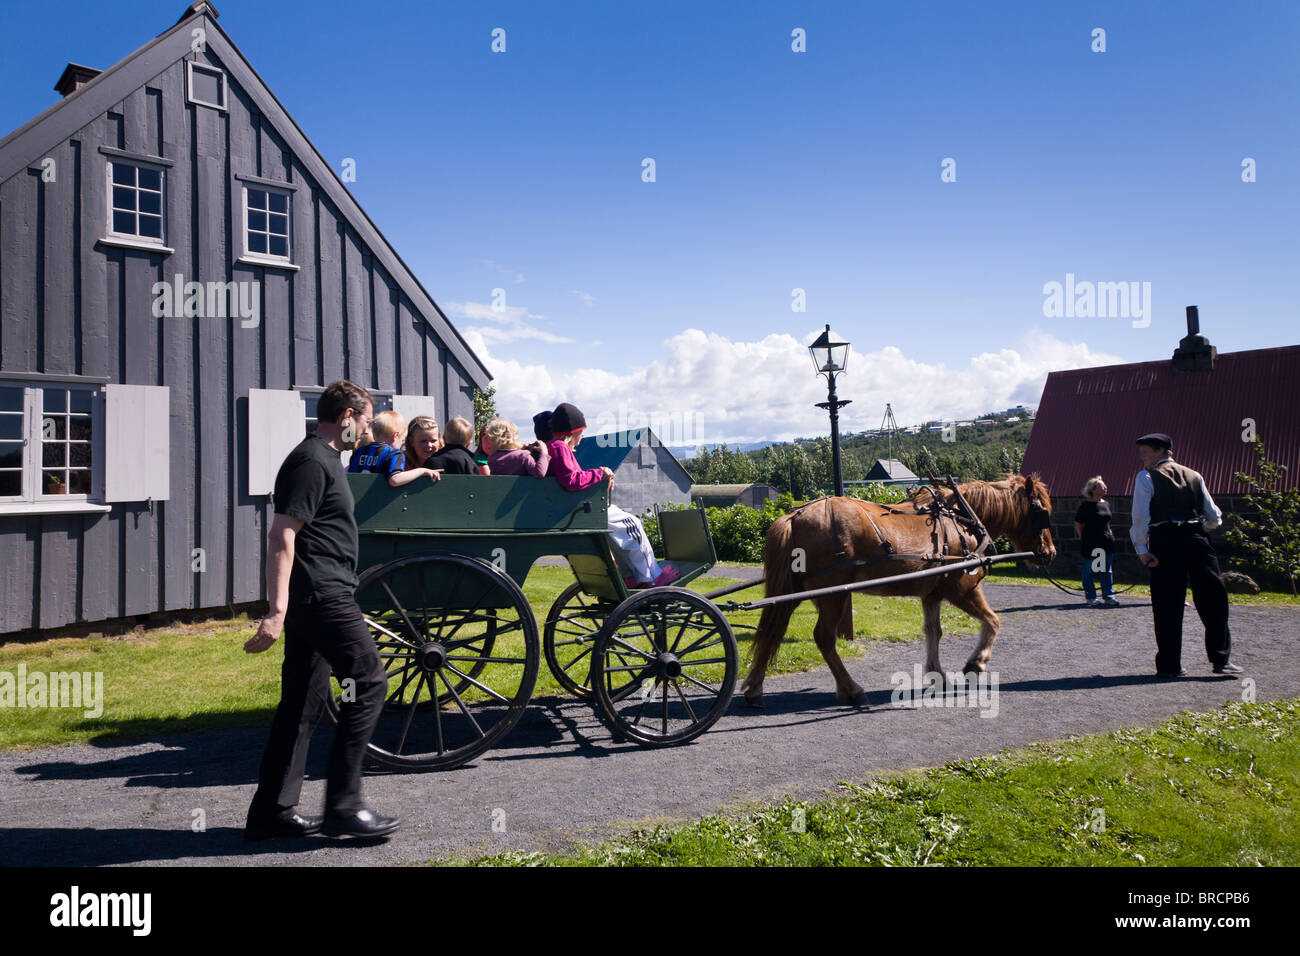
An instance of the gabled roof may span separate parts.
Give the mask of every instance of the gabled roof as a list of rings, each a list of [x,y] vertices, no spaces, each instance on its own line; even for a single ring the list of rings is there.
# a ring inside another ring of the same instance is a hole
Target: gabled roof
[[[873,466],[866,475],[864,480],[914,480],[918,477],[900,461],[896,459],[877,459]]]
[[[1300,487],[1300,345],[1218,354],[1212,370],[1173,374],[1170,360],[1053,372],[1049,373],[1020,473],[1039,473],[1055,496],[1077,496],[1088,478],[1101,474],[1113,495],[1130,496],[1140,464],[1134,440],[1147,433],[1164,433],[1172,436],[1174,459],[1202,473],[1211,494],[1241,494],[1247,490],[1232,476],[1237,471],[1255,473],[1256,457],[1252,445],[1242,440],[1251,419],[1270,459],[1288,466],[1283,487]]]
[[[233,81],[240,86],[275,131],[388,272],[476,384],[485,386],[492,376],[412,272],[229,37],[216,23],[217,12],[211,4],[200,0],[190,6],[175,25],[0,140],[0,184],[26,169],[57,145],[72,136],[191,52],[192,30],[202,27],[209,51],[219,59]]]
[[[607,467],[616,471],[626,458],[632,448],[646,443],[659,447],[684,475],[688,473],[668,447],[663,445],[649,427],[641,428],[584,437],[575,450],[575,456],[584,469]]]

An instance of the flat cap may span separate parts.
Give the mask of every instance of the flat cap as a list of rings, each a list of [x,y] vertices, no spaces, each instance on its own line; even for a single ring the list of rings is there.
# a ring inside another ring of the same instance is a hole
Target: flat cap
[[[1161,433],[1153,433],[1142,436],[1136,440],[1136,444],[1141,445],[1146,445],[1154,447],[1162,447],[1171,449],[1173,445],[1172,439],[1169,435]]]

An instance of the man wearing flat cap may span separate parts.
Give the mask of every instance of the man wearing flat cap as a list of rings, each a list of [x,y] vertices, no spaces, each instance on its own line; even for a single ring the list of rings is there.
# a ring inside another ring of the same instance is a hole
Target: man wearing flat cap
[[[1136,440],[1144,469],[1136,476],[1132,505],[1132,525],[1130,533],[1139,560],[1149,569],[1153,616],[1157,643],[1156,670],[1159,677],[1174,678],[1185,675],[1181,667],[1182,624],[1186,590],[1190,582],[1195,607],[1205,628],[1205,647],[1214,674],[1238,674],[1243,669],[1230,662],[1227,592],[1220,573],[1217,556],[1207,533],[1222,524],[1222,515],[1205,488],[1203,477],[1197,472],[1172,460],[1172,439],[1166,434],[1152,433]]]

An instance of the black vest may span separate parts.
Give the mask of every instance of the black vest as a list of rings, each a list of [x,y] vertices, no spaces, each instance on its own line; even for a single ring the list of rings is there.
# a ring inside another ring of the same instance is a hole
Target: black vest
[[[1150,519],[1152,524],[1170,521],[1186,522],[1201,518],[1203,509],[1203,488],[1201,476],[1193,470],[1171,460],[1166,460],[1147,469],[1153,484],[1153,493],[1150,504]]]

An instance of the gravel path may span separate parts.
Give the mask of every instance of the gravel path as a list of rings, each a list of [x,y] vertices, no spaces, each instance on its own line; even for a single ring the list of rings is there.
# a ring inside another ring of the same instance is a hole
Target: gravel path
[[[374,864],[418,861],[455,854],[564,847],[577,840],[606,838],[639,823],[687,819],[785,795],[816,797],[842,780],[885,769],[927,766],[1038,741],[1152,723],[1185,709],[1209,709],[1242,697],[1242,680],[1212,676],[1205,660],[1198,620],[1189,608],[1183,660],[1189,678],[1171,683],[1154,678],[1150,604],[1136,598],[1113,610],[1061,604],[1064,594],[1034,585],[992,585],[985,589],[1004,624],[991,661],[1000,678],[995,717],[991,707],[901,708],[892,704],[890,675],[923,663],[921,642],[870,645],[863,657],[845,662],[868,693],[863,708],[838,705],[827,669],[767,679],[764,710],[748,709],[738,696],[720,723],[690,746],[655,751],[615,743],[587,705],[566,699],[538,699],[504,743],[464,768],[443,774],[368,775],[366,795],[376,808],[403,816],[403,829],[389,842],[368,847],[319,839],[247,845],[240,836],[267,728],[200,733],[129,745],[73,746],[0,755],[0,865]],[[1300,696],[1300,609],[1233,607],[1234,654],[1262,700]],[[316,807],[323,798],[323,767],[331,729],[325,724],[314,742],[303,806]],[[943,638],[943,663],[959,668],[976,640],[973,626]],[[191,829],[199,809],[206,819],[203,833]]]

